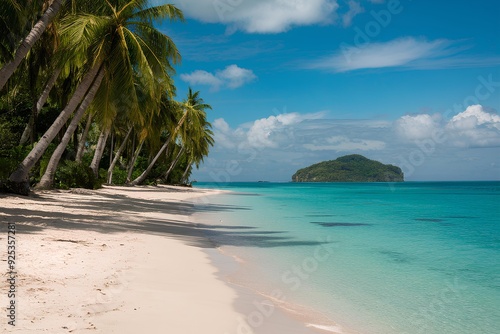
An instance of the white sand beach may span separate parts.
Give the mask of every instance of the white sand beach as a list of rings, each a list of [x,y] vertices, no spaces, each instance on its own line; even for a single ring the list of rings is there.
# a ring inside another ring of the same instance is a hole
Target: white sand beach
[[[205,190],[163,186],[159,187],[107,187],[94,191],[81,189],[37,192],[28,197],[0,195],[0,264],[3,277],[0,284],[0,304],[4,314],[0,316],[0,332],[40,333],[203,333],[207,334],[288,333],[312,333],[312,330],[276,309],[263,326],[252,327],[247,322],[252,303],[259,298],[251,292],[232,286],[220,279],[217,268],[210,259],[214,256],[222,257],[203,235],[203,221],[192,222],[193,201],[200,197],[217,194],[217,190]],[[15,223],[15,271],[17,275],[15,282],[15,298],[9,298],[7,250],[7,229],[9,224]],[[15,327],[8,323],[7,308],[12,299],[15,303]],[[224,261],[233,261],[228,257]]]

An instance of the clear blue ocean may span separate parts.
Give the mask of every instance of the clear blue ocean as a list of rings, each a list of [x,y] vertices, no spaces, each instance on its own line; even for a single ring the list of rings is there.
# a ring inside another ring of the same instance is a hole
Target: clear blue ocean
[[[230,190],[237,194],[215,196],[202,200],[198,206],[208,205],[218,211],[208,210],[204,217],[219,225],[218,230],[207,234],[226,253],[240,260],[240,266],[230,277],[233,282],[247,286],[283,302],[284,306],[302,312],[307,323],[329,327],[332,319],[345,332],[368,334],[458,334],[500,334],[500,182],[406,182],[393,184],[373,183],[298,184],[294,183],[232,183],[223,185],[212,183],[196,183],[195,188],[216,188]]]

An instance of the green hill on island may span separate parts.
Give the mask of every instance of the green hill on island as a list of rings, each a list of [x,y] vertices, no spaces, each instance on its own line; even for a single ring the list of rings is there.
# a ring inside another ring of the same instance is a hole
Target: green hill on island
[[[292,182],[404,182],[404,175],[401,169],[396,166],[388,164],[386,165],[374,160],[371,160],[361,155],[354,154],[337,158],[336,160],[324,161],[299,170],[292,176]]]

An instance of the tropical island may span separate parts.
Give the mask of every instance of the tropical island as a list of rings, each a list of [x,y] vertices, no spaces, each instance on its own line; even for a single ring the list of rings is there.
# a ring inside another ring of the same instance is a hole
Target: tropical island
[[[361,155],[354,154],[340,157],[335,160],[325,161],[311,165],[311,166],[298,170],[292,177],[293,182],[404,182],[404,175],[402,171],[399,167],[369,159]]]

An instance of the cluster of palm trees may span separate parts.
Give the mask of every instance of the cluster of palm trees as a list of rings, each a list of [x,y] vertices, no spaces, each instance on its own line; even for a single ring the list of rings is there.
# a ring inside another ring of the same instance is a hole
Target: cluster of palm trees
[[[0,6],[0,94],[2,99],[15,99],[16,94],[27,91],[32,101],[32,112],[20,140],[21,145],[31,144],[32,149],[10,175],[8,184],[11,191],[28,194],[30,172],[43,156],[50,152],[50,158],[36,187],[44,189],[53,187],[56,171],[71,142],[75,148],[75,160],[81,163],[84,154],[94,154],[89,166],[97,177],[104,150],[108,150],[110,160],[106,182],[113,183],[113,172],[118,166],[127,172],[127,183],[134,185],[144,182],[158,161],[168,162],[163,179],[167,180],[172,171],[182,165],[183,171],[178,181],[187,182],[193,166],[198,166],[213,144],[213,134],[205,111],[211,107],[203,101],[198,92],[189,91],[182,103],[175,100],[174,65],[180,61],[180,55],[173,41],[153,26],[160,20],[183,20],[182,12],[171,4],[150,7],[148,0],[24,0],[1,0]],[[44,106],[49,103],[61,109],[56,119],[39,138],[36,134],[37,117]],[[139,157],[146,157],[148,164],[139,176],[135,170]],[[97,142],[89,148],[87,137],[91,129],[99,133]]]

